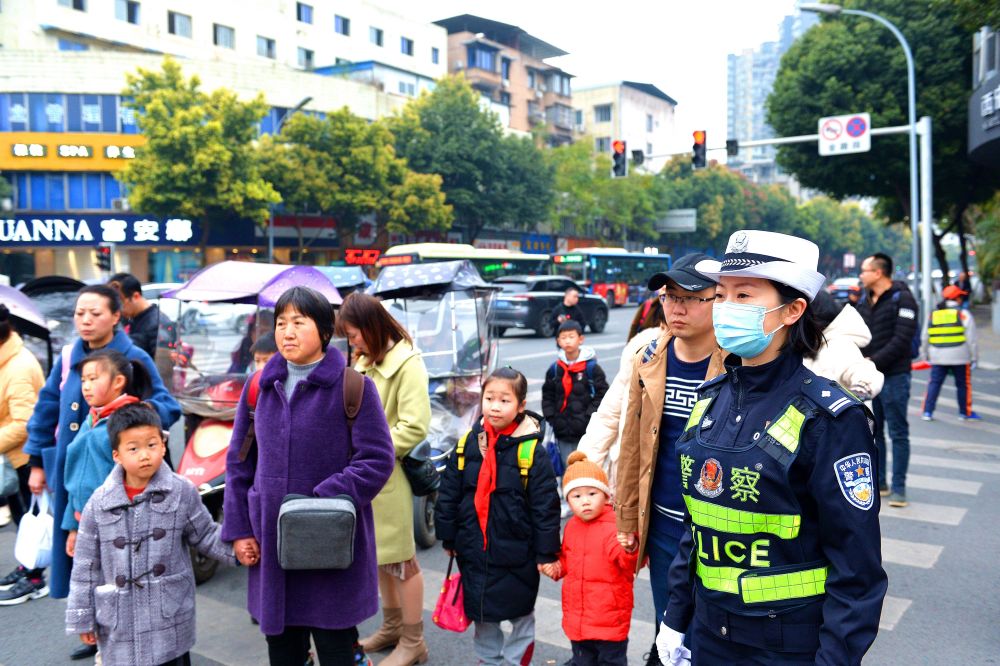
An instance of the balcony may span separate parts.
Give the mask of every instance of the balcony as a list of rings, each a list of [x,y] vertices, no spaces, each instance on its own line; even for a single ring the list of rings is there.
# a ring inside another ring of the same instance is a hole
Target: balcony
[[[499,72],[491,71],[474,67],[469,67],[464,72],[466,78],[473,87],[481,91],[491,93],[501,88],[501,76]]]

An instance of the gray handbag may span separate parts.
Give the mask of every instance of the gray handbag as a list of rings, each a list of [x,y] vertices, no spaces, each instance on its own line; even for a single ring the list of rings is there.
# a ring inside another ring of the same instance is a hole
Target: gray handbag
[[[351,498],[345,495],[329,498],[320,498],[289,493],[283,500],[278,515],[278,529],[277,546],[279,566],[285,570],[322,569],[348,569],[353,562],[356,516],[355,505]]]
[[[7,497],[16,494],[19,489],[19,480],[17,472],[7,458],[6,454],[0,454],[0,496]]]

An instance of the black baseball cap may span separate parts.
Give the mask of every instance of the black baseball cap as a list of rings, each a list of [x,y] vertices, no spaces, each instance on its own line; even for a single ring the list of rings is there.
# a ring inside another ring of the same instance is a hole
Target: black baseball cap
[[[695,265],[701,261],[712,258],[703,253],[692,253],[683,256],[676,260],[669,271],[657,273],[650,277],[648,281],[648,289],[652,291],[658,290],[670,281],[674,282],[683,289],[689,291],[698,291],[714,286],[718,283],[694,269]]]

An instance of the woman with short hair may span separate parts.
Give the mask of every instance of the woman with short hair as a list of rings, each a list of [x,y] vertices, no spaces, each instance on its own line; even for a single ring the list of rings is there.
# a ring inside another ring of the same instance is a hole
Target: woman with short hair
[[[340,309],[336,330],[338,336],[346,337],[359,354],[356,369],[372,379],[377,387],[389,426],[395,451],[395,465],[389,481],[374,502],[379,570],[379,586],[383,607],[383,623],[374,635],[364,638],[361,644],[369,651],[379,651],[395,645],[395,650],[380,664],[384,666],[408,666],[428,660],[428,651],[423,638],[423,578],[416,556],[413,521],[413,495],[400,461],[427,436],[431,417],[427,370],[407,331],[383,306],[380,299],[356,291],[345,299]]]
[[[393,463],[392,442],[373,382],[364,379],[362,397],[354,426],[347,420],[345,386],[347,365],[342,353],[328,345],[334,333],[334,309],[319,291],[300,286],[284,292],[275,306],[275,336],[279,353],[261,370],[256,405],[251,407],[246,389],[239,402],[227,459],[227,472],[222,539],[234,542],[234,552],[249,569],[248,610],[266,637],[270,663],[274,666],[305,664],[313,640],[322,666],[353,666],[367,661],[359,650],[357,625],[377,612],[377,582],[372,502],[391,474]],[[278,559],[278,515],[285,497],[291,493],[324,499],[346,494],[357,508],[354,544],[330,543],[330,548],[353,547],[353,563],[346,569],[283,570]],[[257,446],[244,452],[243,442],[253,426]]]

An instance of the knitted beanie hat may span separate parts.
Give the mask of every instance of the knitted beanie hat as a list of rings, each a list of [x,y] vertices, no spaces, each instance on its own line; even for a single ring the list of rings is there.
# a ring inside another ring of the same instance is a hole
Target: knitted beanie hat
[[[606,473],[601,467],[587,458],[586,454],[581,451],[573,451],[567,459],[567,467],[563,475],[563,486],[564,496],[568,495],[573,489],[581,487],[595,487],[602,491],[610,498],[611,494]]]

